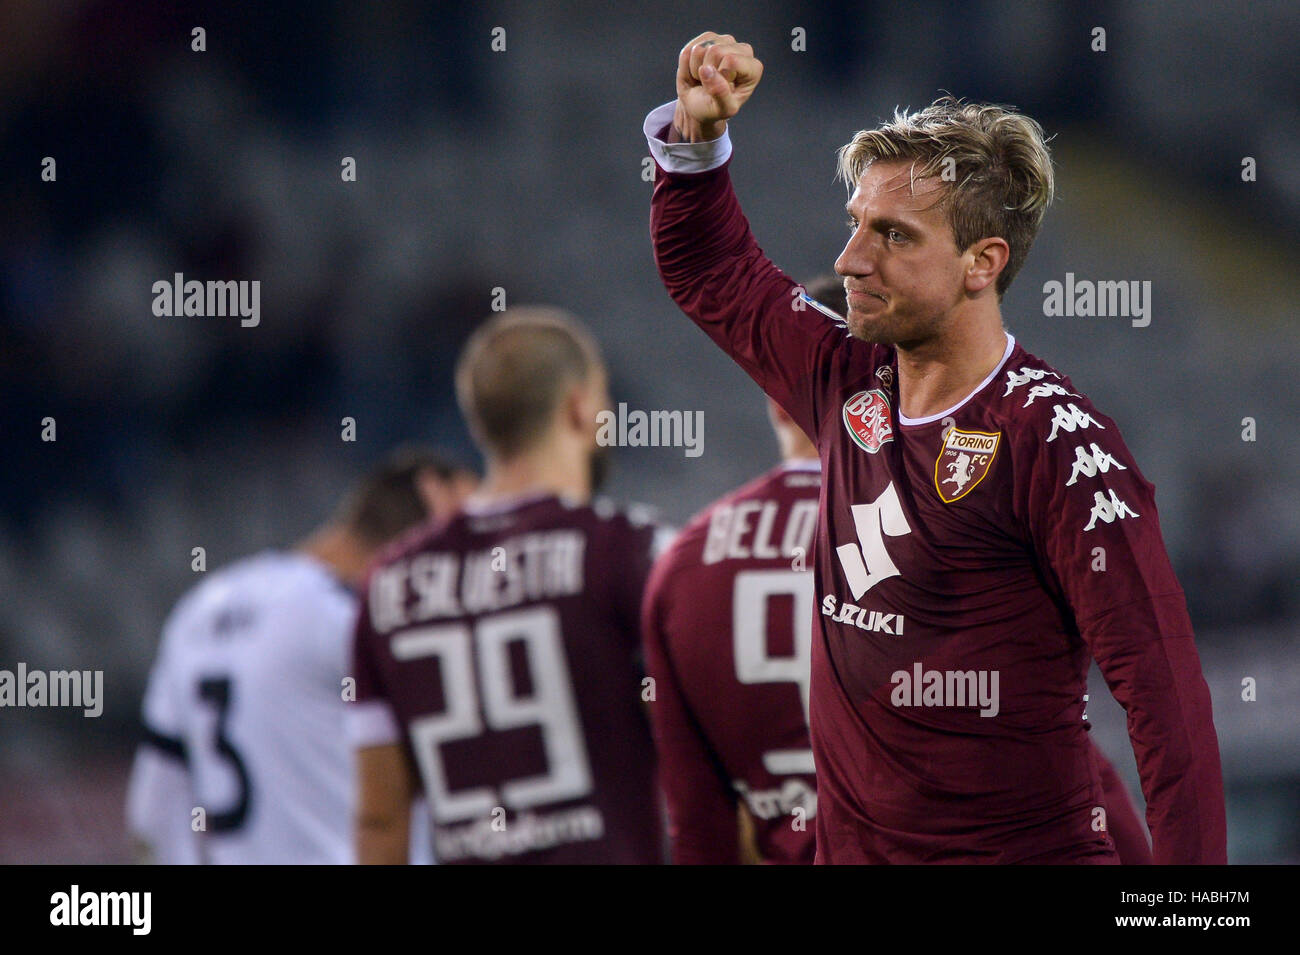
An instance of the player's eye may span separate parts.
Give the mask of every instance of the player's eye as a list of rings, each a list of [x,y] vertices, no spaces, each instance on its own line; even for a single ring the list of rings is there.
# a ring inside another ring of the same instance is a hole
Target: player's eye
[[[845,225],[851,233],[857,231],[858,224],[856,220],[852,218],[845,219]]]
[[[897,242],[895,243],[906,241],[906,235],[895,229],[892,229],[887,232],[887,239],[891,242]]]

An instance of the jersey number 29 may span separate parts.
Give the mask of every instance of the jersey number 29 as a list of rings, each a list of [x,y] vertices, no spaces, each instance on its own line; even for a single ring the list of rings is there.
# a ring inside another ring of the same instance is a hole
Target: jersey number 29
[[[592,775],[565,657],[559,618],[553,608],[541,606],[487,616],[474,625],[456,624],[415,629],[393,636],[392,653],[400,661],[433,656],[440,661],[446,711],[414,720],[410,726],[412,742],[434,818],[440,825],[486,817],[499,805],[514,810],[587,796],[592,790]],[[451,791],[440,747],[450,742],[478,737],[487,730],[506,730],[535,725],[541,729],[548,770],[540,775],[506,781],[499,788],[485,785]],[[511,671],[510,644],[523,643],[532,685],[531,695],[516,695]]]

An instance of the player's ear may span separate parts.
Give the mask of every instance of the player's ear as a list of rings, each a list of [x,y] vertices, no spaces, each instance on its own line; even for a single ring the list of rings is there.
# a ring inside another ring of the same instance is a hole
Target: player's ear
[[[584,433],[593,433],[598,423],[598,414],[603,410],[607,410],[610,404],[606,373],[598,368],[583,382],[573,384],[570,391],[573,401],[572,426]]]
[[[1005,267],[1009,258],[1009,246],[1003,238],[991,237],[978,240],[969,247],[965,256],[967,263],[964,280],[966,291],[975,294],[996,283],[997,277]]]
[[[567,387],[562,403],[563,422],[566,429],[584,434],[594,431],[598,409],[598,391],[591,382],[581,382],[573,381]]]

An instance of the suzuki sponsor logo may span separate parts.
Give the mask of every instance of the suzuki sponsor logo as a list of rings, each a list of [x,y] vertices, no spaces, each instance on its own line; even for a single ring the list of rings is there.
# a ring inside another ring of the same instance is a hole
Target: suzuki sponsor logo
[[[828,594],[823,597],[821,608],[822,615],[831,618],[831,622],[851,625],[868,632],[878,632],[890,635],[903,635],[904,619],[903,614],[887,613],[860,607],[850,602],[839,604],[837,612],[837,597]]]
[[[846,579],[856,600],[879,582],[900,574],[885,546],[884,535],[899,537],[911,532],[893,483],[891,482],[876,500],[868,504],[852,505],[851,510],[859,542],[837,546],[836,550]]]

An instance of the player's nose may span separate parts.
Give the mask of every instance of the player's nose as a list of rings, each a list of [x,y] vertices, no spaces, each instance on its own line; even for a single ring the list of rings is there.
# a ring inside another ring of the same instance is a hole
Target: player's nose
[[[863,230],[857,230],[851,235],[835,263],[834,270],[837,274],[845,277],[868,275],[876,271],[871,253],[870,244],[863,236]]]

